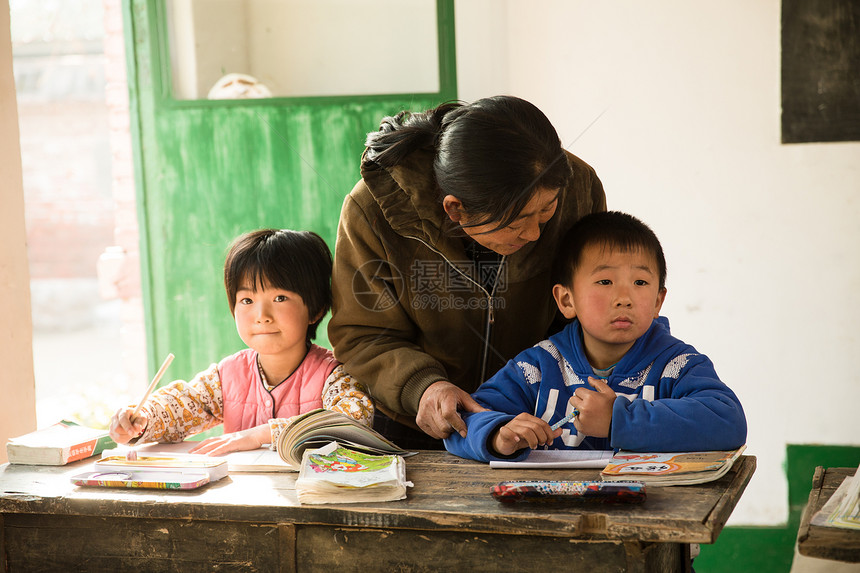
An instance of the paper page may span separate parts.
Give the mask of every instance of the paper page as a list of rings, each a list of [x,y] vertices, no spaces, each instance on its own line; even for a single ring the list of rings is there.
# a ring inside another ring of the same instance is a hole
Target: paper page
[[[254,450],[232,452],[218,457],[226,459],[228,463],[228,473],[255,473],[292,472],[296,470],[287,465],[280,457],[277,451],[270,449],[267,445]],[[159,453],[172,454],[184,454],[201,442],[189,441],[168,444],[158,443],[148,444],[137,448],[138,454],[154,455]],[[124,447],[111,451],[124,455],[125,451],[133,448]]]
[[[296,471],[282,460],[277,451],[273,450],[267,446],[262,448],[254,450],[242,451],[229,453],[224,456],[228,461],[229,473],[239,472],[252,473],[287,472],[292,472]]]
[[[510,461],[496,460],[490,461],[490,467],[497,469],[511,468],[524,469],[572,468],[593,469],[603,469],[613,456],[613,451],[583,450],[532,450],[527,458],[522,461]]]
[[[856,517],[852,519],[842,520],[838,519],[838,513],[844,501],[851,493],[851,489],[854,484],[855,480],[860,479],[860,475],[846,477],[821,509],[815,513],[810,522],[812,525],[840,527],[852,529],[860,529],[860,522],[856,521]],[[860,469],[858,469],[858,474],[860,474]]]

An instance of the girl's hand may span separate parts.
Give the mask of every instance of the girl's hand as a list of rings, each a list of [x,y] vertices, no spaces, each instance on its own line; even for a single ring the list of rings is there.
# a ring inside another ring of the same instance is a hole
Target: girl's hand
[[[498,429],[492,439],[492,449],[501,456],[509,456],[526,447],[533,449],[541,445],[550,445],[562,432],[561,428],[553,431],[547,422],[530,414],[521,413],[512,420]]]
[[[589,382],[596,391],[589,390],[583,387],[578,388],[569,402],[580,412],[573,421],[577,432],[588,436],[599,437],[609,437],[614,402],[617,396],[605,381],[589,376]]]
[[[133,420],[130,418],[135,409],[131,407],[125,407],[117,410],[111,418],[109,433],[110,437],[118,444],[127,444],[129,441],[142,435],[148,424],[149,418],[148,414],[143,410],[139,411]]]
[[[204,454],[212,456],[217,456],[224,455],[231,452],[258,449],[264,444],[269,442],[271,438],[271,433],[268,424],[262,424],[256,427],[216,437],[212,437],[202,441],[196,446],[189,451],[189,453]]]

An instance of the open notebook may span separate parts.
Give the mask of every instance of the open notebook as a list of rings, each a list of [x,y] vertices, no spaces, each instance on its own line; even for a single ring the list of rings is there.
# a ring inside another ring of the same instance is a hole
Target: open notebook
[[[297,471],[282,460],[276,451],[265,446],[258,449],[245,451],[233,452],[219,457],[226,459],[229,473],[241,472],[256,473],[283,472],[292,472]],[[177,454],[186,453],[200,442],[195,441],[185,441],[180,443],[165,444],[161,443],[147,444],[136,448],[140,454],[166,453]]]
[[[521,461],[490,461],[489,467],[499,469],[509,468],[524,469],[541,469],[558,468],[603,469],[613,456],[613,451],[589,450],[547,450],[537,449],[530,452],[527,458]]]

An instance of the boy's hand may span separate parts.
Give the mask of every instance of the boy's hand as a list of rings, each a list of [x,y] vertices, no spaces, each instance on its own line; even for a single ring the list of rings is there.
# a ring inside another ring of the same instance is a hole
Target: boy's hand
[[[148,424],[149,418],[145,410],[141,410],[133,420],[130,417],[135,409],[131,407],[125,407],[117,410],[111,418],[109,433],[110,437],[118,444],[125,444],[142,434]]]
[[[208,438],[202,441],[196,446],[189,451],[189,453],[203,454],[213,456],[225,455],[231,452],[258,449],[265,443],[269,443],[271,439],[271,432],[268,424],[261,424],[261,425],[248,429],[215,437]]]
[[[578,432],[588,436],[609,437],[614,400],[618,397],[605,381],[592,377],[588,377],[589,382],[597,391],[592,391],[582,387],[576,390],[570,402],[579,412],[573,423]]]
[[[501,456],[508,456],[526,447],[533,449],[541,445],[549,445],[562,433],[562,429],[552,430],[546,421],[526,413],[522,413],[498,429],[492,439],[492,449]]]

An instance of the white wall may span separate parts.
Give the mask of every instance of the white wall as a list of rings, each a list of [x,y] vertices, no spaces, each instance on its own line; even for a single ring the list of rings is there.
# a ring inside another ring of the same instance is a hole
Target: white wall
[[[860,272],[860,143],[780,144],[780,0],[709,2],[670,1],[636,2],[457,0],[456,9],[459,97],[467,101],[498,93],[514,94],[536,103],[555,124],[565,144],[595,168],[605,184],[609,207],[634,213],[652,226],[662,241],[669,265],[668,296],[663,312],[672,320],[673,333],[712,357],[721,376],[740,396],[749,420],[748,452],[758,457],[758,470],[729,523],[765,525],[784,522],[787,517],[787,487],[783,465],[787,443],[860,445],[860,372],[852,360],[858,351]],[[600,116],[580,138],[579,133]]]

